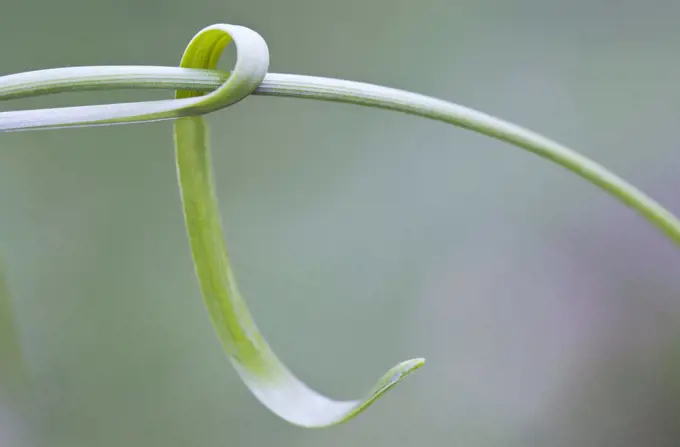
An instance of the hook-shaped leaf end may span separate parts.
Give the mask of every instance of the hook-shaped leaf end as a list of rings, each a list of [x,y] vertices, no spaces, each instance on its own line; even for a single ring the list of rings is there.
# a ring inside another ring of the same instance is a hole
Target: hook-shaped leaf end
[[[390,369],[376,384],[364,399],[352,401],[336,401],[316,392],[299,380],[276,356],[258,330],[238,290],[225,247],[213,179],[207,124],[201,116],[190,116],[175,120],[175,138],[178,174],[186,223],[195,266],[204,299],[213,324],[232,363],[244,382],[260,402],[281,418],[295,425],[311,428],[327,427],[350,420],[369,406],[398,382],[423,364],[423,359],[415,359],[403,362]],[[219,55],[232,38],[238,48],[236,65],[231,75],[219,89],[207,95],[184,91],[176,92],[179,100],[197,100],[192,106],[192,111],[214,108],[244,98],[257,87],[264,77],[269,54],[261,54],[266,48],[263,41],[254,31],[230,25],[214,25],[199,32],[190,43],[181,62],[183,68],[215,68]],[[260,52],[259,56],[248,54],[248,50]]]

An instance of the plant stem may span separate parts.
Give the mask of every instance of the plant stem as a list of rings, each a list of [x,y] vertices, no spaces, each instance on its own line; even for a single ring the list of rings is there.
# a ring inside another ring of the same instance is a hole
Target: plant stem
[[[133,88],[177,89],[176,99],[169,100],[8,112],[0,113],[0,131],[32,130],[65,127],[124,124],[174,119],[177,167],[187,230],[197,276],[211,320],[232,363],[253,394],[272,411],[289,422],[306,427],[323,427],[340,423],[353,418],[401,380],[423,364],[424,359],[414,359],[398,364],[381,377],[371,391],[361,400],[335,401],[316,392],[297,379],[276,356],[258,330],[237,288],[224,243],[212,173],[207,125],[202,115],[238,102],[251,94],[333,101],[402,112],[448,123],[512,144],[553,162],[589,181],[638,212],[680,246],[680,222],[659,204],[633,186],[586,157],[556,142],[521,127],[480,112],[442,100],[401,90],[353,81],[300,75],[267,73],[269,56],[266,44],[259,34],[244,27],[220,24],[205,28],[195,35],[184,53],[180,67],[76,67],[29,72],[0,78],[0,100],[70,91]],[[239,52],[232,74],[214,70],[221,52],[232,38]]]
[[[344,401],[333,400],[317,392],[298,379],[275,354],[258,329],[239,291],[229,260],[224,239],[212,167],[208,125],[202,115],[178,118],[174,123],[177,170],[186,226],[195,267],[204,300],[214,327],[232,364],[246,385],[260,402],[280,417],[294,424],[311,428],[327,427],[347,421],[363,411],[397,383],[423,364],[424,359],[413,359],[398,364],[382,376],[367,395],[360,399]],[[248,39],[247,35],[230,33],[230,28],[225,27],[199,34],[189,43],[181,62],[183,67],[214,68],[225,43],[223,39],[231,34],[238,47],[239,39]],[[200,100],[201,94],[194,91],[180,90],[175,94],[179,101],[194,97]],[[229,91],[228,81],[220,87],[227,97],[234,97]]]
[[[584,178],[635,210],[663,232],[672,241],[680,246],[680,221],[651,198],[624,180],[588,158],[544,136],[484,113],[446,101],[406,91],[353,81],[301,75],[268,73],[254,91],[253,95],[311,99],[346,103],[396,111],[449,123],[517,146],[551,161]],[[105,67],[74,67],[45,70],[0,77],[0,100],[78,90],[129,89],[175,89],[208,92],[222,86],[230,74],[224,71],[173,67],[127,66]],[[58,115],[61,109],[51,109],[47,111],[20,111],[0,113],[0,130],[32,130],[31,119],[37,113],[53,112]]]

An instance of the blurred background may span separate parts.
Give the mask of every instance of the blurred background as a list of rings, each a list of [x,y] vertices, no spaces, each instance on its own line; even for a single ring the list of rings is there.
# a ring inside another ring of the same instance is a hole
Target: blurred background
[[[519,149],[453,127],[395,113],[312,101],[254,97],[210,116],[216,174],[227,240],[240,286],[262,331],[287,364],[308,384],[336,398],[357,398],[390,366],[406,358],[423,356],[428,364],[354,421],[328,430],[304,430],[289,425],[262,408],[238,379],[212,330],[194,275],[176,186],[171,123],[5,134],[0,135],[0,264],[0,447],[212,446],[401,446],[677,446],[680,442],[680,251],[630,210],[577,177]],[[372,82],[433,95],[485,111],[540,132],[587,154],[644,190],[676,213],[680,213],[679,92],[680,2],[668,0],[509,0],[349,0],[330,2],[298,0],[33,1],[3,3],[0,27],[3,49],[2,74],[71,65],[177,65],[187,42],[200,28],[218,22],[246,25],[260,32],[271,46],[271,72],[311,74]],[[111,92],[59,96],[2,103],[2,110],[170,97],[171,92]],[[220,65],[228,70],[233,52]]]

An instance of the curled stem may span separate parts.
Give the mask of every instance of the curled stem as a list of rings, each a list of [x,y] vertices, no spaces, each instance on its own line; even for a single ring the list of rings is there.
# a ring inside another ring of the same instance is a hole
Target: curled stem
[[[641,214],[667,235],[669,239],[680,245],[680,221],[650,197],[594,161],[544,136],[487,114],[453,103],[407,91],[348,80],[291,74],[267,73],[251,94],[258,96],[270,96],[332,101],[397,111],[449,123],[512,144],[550,160],[593,183]],[[211,69],[145,66],[101,66],[97,67],[73,67],[42,70],[0,77],[0,100],[73,91],[123,89],[179,89],[197,92],[211,92],[223,85],[232,73]],[[74,110],[81,116],[90,115],[92,121],[99,117],[94,108],[111,107],[106,105],[5,112],[0,113],[0,131],[36,130],[50,127],[83,126],[89,125],[63,118]],[[128,119],[128,123],[177,118],[175,116],[165,116],[146,120]],[[103,119],[90,125],[121,123]]]
[[[275,355],[258,330],[238,291],[224,243],[210,157],[208,129],[202,115],[237,102],[250,94],[334,101],[402,112],[448,123],[512,144],[558,164],[604,190],[642,215],[674,242],[680,246],[680,223],[678,219],[641,191],[586,157],[556,142],[521,127],[480,112],[442,100],[396,89],[345,80],[288,74],[267,73],[269,59],[266,44],[258,34],[246,28],[230,25],[214,25],[199,32],[190,43],[179,67],[124,66],[74,67],[37,71],[0,77],[0,100],[70,91],[131,88],[179,90],[173,100],[7,112],[0,113],[0,132],[66,127],[120,124],[175,119],[174,128],[178,175],[188,235],[199,283],[213,324],[232,363],[253,394],[272,411],[291,423],[308,427],[323,427],[347,421],[363,410],[401,379],[422,365],[424,359],[414,359],[398,364],[383,376],[365,398],[351,401],[334,401],[316,392],[297,379]],[[238,49],[236,65],[231,73],[214,70],[221,52],[232,38]]]

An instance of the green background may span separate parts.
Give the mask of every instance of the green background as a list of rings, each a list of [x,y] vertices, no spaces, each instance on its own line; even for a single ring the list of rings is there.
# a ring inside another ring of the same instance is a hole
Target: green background
[[[680,444],[680,298],[680,252],[635,214],[580,179],[518,149],[450,126],[388,112],[320,102],[254,97],[210,116],[216,173],[226,236],[240,286],[263,333],[287,364],[308,384],[336,398],[358,398],[386,368],[407,357],[426,357],[426,365],[354,422],[327,430],[301,430],[274,417],[251,396],[232,369],[210,325],[194,275],[179,202],[170,123],[3,134],[0,139],[0,253],[15,318],[0,306],[0,447],[211,446],[571,446],[674,446]],[[0,17],[1,74],[72,65],[176,65],[189,39],[202,27],[218,22],[246,25],[260,32],[270,45],[272,72],[311,74],[377,83],[449,99],[534,129],[597,159],[679,214],[680,76],[679,2],[611,0],[413,1],[392,0],[110,1],[7,2]],[[170,97],[170,92],[99,92],[2,103],[2,110]],[[11,336],[17,333],[25,363],[18,366]],[[220,66],[228,70],[234,50]]]

